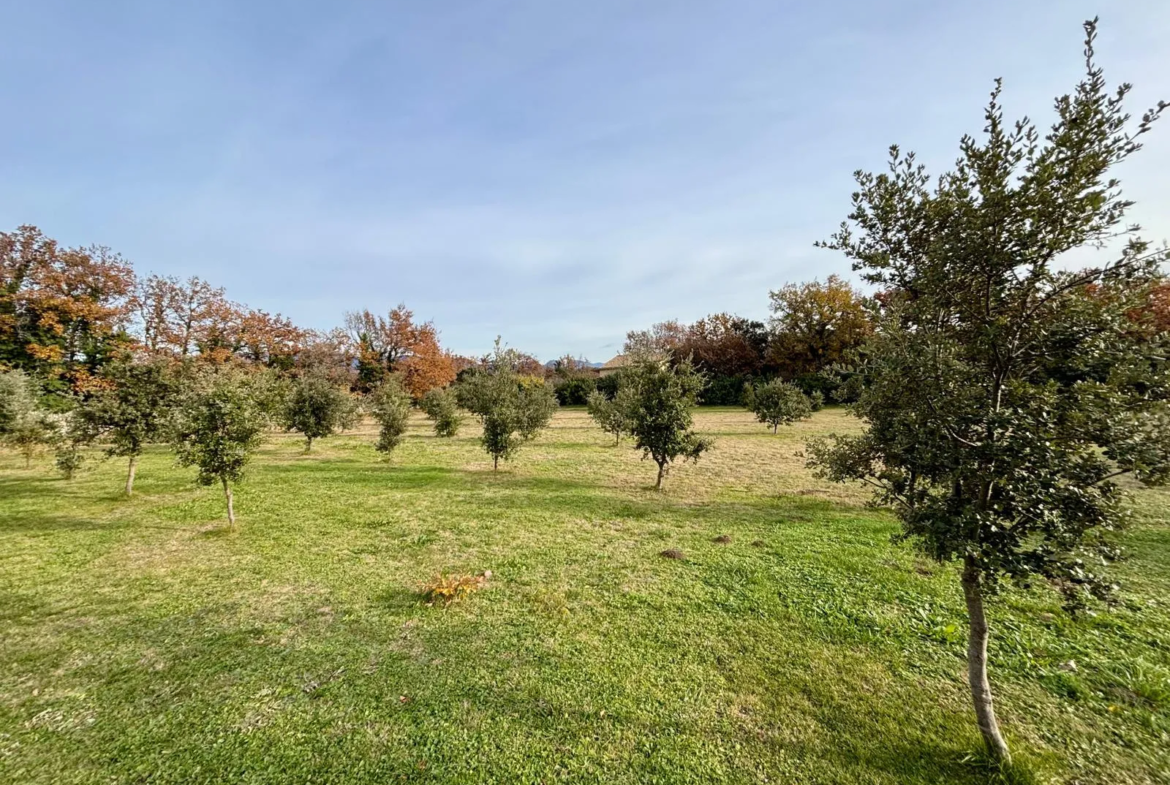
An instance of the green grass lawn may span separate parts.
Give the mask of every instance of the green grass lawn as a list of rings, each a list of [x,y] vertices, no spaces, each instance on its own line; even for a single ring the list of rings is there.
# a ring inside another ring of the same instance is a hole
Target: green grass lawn
[[[804,470],[800,444],[809,435],[858,427],[836,410],[774,436],[743,411],[701,410],[696,425],[718,439],[711,457],[673,471],[662,494],[653,492],[654,466],[593,428],[582,410],[566,410],[510,464],[494,474],[471,426],[453,441],[434,438],[420,417],[391,461],[379,460],[369,428],[323,441],[307,456],[294,436],[274,435],[235,494],[239,529],[227,532],[219,490],[199,488],[162,447],[143,457],[134,499],[121,498],[124,464],[109,460],[68,481],[56,477],[46,456],[27,471],[16,454],[0,454],[0,780],[6,783],[567,782],[974,783],[996,781],[979,763],[980,744],[965,685],[962,599],[954,569],[930,563],[889,540],[898,527],[890,514],[865,508],[861,489],[823,485]],[[1012,591],[993,601],[991,662],[1001,721],[1026,779],[1067,783],[1170,783],[1170,493],[1140,491],[1136,526],[1125,536],[1132,557],[1115,568],[1124,598],[1120,607],[1069,620],[1049,593]],[[437,572],[493,572],[486,589],[446,609],[421,602],[417,587]],[[683,551],[682,561],[659,556],[668,547]]]

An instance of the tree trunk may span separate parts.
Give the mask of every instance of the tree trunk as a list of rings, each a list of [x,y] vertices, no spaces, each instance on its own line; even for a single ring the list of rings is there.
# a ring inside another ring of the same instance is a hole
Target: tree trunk
[[[619,432],[615,434],[615,447],[620,445],[621,437],[621,433],[619,430]]]
[[[498,456],[493,456],[493,471],[498,471]]]
[[[666,463],[660,463],[659,465],[656,484],[656,489],[661,490],[666,467]]]
[[[310,453],[312,445],[313,439],[312,437],[306,437],[305,453]]]
[[[773,426],[773,433],[775,436],[778,432],[778,423],[774,423]]]
[[[227,506],[227,515],[230,528],[234,529],[235,521],[232,492],[229,484],[227,478],[221,478]]]
[[[989,754],[998,763],[1011,763],[1011,754],[999,729],[994,710],[991,688],[987,673],[987,647],[989,632],[984,610],[981,578],[978,568],[968,559],[964,568],[962,580],[969,620],[968,669],[968,678],[978,725]]]
[[[134,482],[136,474],[136,469],[138,457],[137,455],[132,455],[129,457],[128,470],[125,487],[125,494],[128,498],[132,495]]]

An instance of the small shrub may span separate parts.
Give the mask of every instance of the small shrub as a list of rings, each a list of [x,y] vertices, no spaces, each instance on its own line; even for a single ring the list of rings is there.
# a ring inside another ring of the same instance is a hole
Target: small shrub
[[[754,413],[759,421],[771,426],[775,434],[778,430],[779,425],[786,425],[811,417],[814,409],[811,399],[797,386],[777,379],[766,383],[746,388],[745,395],[747,408]]]
[[[395,377],[389,377],[370,395],[370,412],[380,425],[379,438],[375,446],[378,451],[388,454],[399,445],[406,431],[412,401]]]
[[[433,426],[437,436],[448,438],[456,436],[462,423],[455,392],[450,388],[436,388],[428,391],[422,398],[420,402],[420,407],[423,411],[433,422]]]
[[[352,426],[356,412],[352,396],[322,372],[310,372],[297,377],[291,384],[280,411],[281,423],[287,430],[301,433],[305,438],[305,452],[310,452],[314,440],[328,436]]]
[[[587,403],[587,410],[590,416],[602,430],[615,436],[615,445],[619,444],[622,436],[630,432],[632,424],[630,415],[634,402],[632,398],[633,391],[630,386],[618,388],[615,396],[611,399],[601,392],[596,390],[590,394]]]

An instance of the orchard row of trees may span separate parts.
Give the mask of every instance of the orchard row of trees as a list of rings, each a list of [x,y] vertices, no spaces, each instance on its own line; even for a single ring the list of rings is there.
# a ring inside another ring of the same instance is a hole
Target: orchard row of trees
[[[1094,57],[1096,21],[1086,22],[1085,77],[1054,104],[1055,120],[1043,135],[1029,119],[1005,122],[998,82],[984,113],[983,137],[963,137],[955,166],[932,182],[922,165],[893,146],[887,172],[859,172],[850,215],[823,247],[843,253],[878,295],[867,301],[837,279],[773,292],[774,316],[771,326],[721,315],[684,327],[669,322],[629,335],[630,367],[587,398],[591,415],[618,441],[626,434],[658,467],[658,486],[674,461],[698,459],[712,444],[691,429],[691,408],[703,394],[705,376],[732,378],[760,420],[773,428],[805,418],[821,401],[807,378],[828,380],[837,398],[851,398],[863,432],[810,443],[809,465],[828,480],[866,483],[901,522],[901,536],[941,563],[955,562],[968,614],[967,673],[979,729],[994,760],[1011,761],[994,709],[987,664],[990,625],[985,606],[1007,585],[1051,584],[1073,609],[1115,594],[1104,568],[1119,552],[1113,535],[1128,519],[1121,476],[1151,485],[1170,481],[1170,251],[1151,247],[1125,219],[1130,206],[1111,170],[1134,154],[1168,104],[1160,102],[1134,122],[1124,108],[1130,85],[1109,89]],[[162,309],[158,339],[126,337],[120,309],[137,297],[127,264],[103,249],[62,250],[27,228],[3,237],[4,291],[0,304],[0,361],[19,369],[0,374],[0,435],[29,455],[46,432],[61,432],[63,444],[84,443],[96,432],[109,453],[129,456],[128,490],[141,444],[168,438],[182,463],[196,467],[200,483],[221,483],[231,514],[231,491],[275,412],[306,437],[306,447],[348,422],[351,390],[368,393],[365,405],[380,425],[378,449],[390,452],[401,440],[412,398],[418,399],[442,436],[457,432],[462,407],[482,420],[482,443],[497,466],[547,425],[555,406],[553,389],[526,357],[503,348],[466,369],[410,374],[410,358],[436,356],[422,346],[434,333],[407,331],[408,312],[382,320],[365,313],[347,319],[347,331],[288,354],[279,339],[251,343],[187,323],[188,299]],[[83,393],[69,417],[44,411],[27,370],[49,384]],[[1061,263],[1071,252],[1104,254],[1091,266],[1072,271]],[[116,347],[132,340],[144,349],[123,371]],[[73,472],[78,453],[62,448],[58,463]],[[561,384],[583,372],[563,363]]]
[[[774,379],[797,385],[805,394],[832,395],[840,384],[840,379],[823,372],[843,362],[873,334],[880,299],[866,296],[836,275],[825,280],[790,284],[769,293],[772,315],[766,323],[726,313],[711,314],[691,324],[669,321],[629,332],[622,350],[627,359],[653,355],[676,365],[688,360],[706,379],[697,396],[699,405],[734,405],[747,403],[746,392],[755,385]],[[566,356],[554,361],[549,376],[553,379],[558,399],[563,405],[584,405],[594,390],[600,390],[612,399],[618,385],[613,376],[599,378],[596,369],[581,360]]]

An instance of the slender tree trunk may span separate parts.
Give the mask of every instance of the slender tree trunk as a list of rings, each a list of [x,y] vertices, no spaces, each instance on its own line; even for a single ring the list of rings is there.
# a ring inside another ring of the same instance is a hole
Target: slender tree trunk
[[[664,478],[666,463],[660,463],[659,465],[656,484],[656,489],[661,490],[663,479]]]
[[[498,469],[498,456],[493,456],[493,471],[497,471]]]
[[[127,475],[125,487],[125,495],[128,497],[132,496],[138,457],[137,455],[131,455],[129,458]]]
[[[968,669],[968,678],[978,725],[989,754],[998,762],[1011,763],[1010,752],[999,728],[994,710],[991,687],[987,673],[987,647],[989,632],[983,605],[983,596],[980,574],[977,567],[968,559],[964,568],[962,580],[969,620]]]
[[[306,437],[305,453],[311,452],[312,443],[314,438],[310,437]]]
[[[778,432],[778,423],[774,423],[773,426],[773,433],[775,436]]]
[[[221,478],[227,506],[227,515],[230,527],[234,530],[235,520],[232,491],[227,478]]]
[[[615,447],[620,445],[621,437],[621,433],[620,431],[615,434]]]

